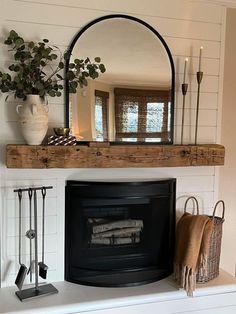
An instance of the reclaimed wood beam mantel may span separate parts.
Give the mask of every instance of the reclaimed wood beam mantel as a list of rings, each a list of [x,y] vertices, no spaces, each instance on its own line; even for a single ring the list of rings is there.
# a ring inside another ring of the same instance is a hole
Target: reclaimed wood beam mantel
[[[192,145],[104,145],[100,145],[54,146],[43,146],[13,145],[7,145],[6,152],[6,164],[8,168],[37,168],[41,169],[46,168],[102,168],[149,167],[175,167],[198,166],[216,166],[224,164],[225,148],[221,145],[214,144]]]

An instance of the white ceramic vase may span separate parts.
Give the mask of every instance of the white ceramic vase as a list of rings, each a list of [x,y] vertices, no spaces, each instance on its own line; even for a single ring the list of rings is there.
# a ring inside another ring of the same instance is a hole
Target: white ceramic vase
[[[48,107],[42,99],[37,95],[27,95],[27,99],[24,103],[17,105],[16,110],[19,117],[19,123],[22,134],[25,140],[28,145],[40,145],[42,142],[47,132],[48,126]]]

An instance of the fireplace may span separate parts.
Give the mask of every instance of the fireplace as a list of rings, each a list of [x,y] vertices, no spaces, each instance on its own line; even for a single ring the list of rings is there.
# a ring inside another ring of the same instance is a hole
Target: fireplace
[[[176,180],[171,178],[166,180],[139,182],[91,182],[67,181],[66,192],[65,259],[65,279],[71,282],[89,285],[113,287],[137,285],[159,280],[171,274],[173,269],[175,222],[175,202]]]

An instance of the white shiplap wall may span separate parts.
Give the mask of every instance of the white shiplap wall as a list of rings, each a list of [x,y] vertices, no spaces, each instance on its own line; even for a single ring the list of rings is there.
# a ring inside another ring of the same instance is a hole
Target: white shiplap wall
[[[115,13],[121,13],[135,16],[145,21],[157,29],[164,38],[172,51],[176,68],[176,106],[175,129],[175,142],[179,142],[180,130],[182,97],[180,91],[180,84],[183,79],[184,58],[189,57],[189,72],[187,77],[190,85],[186,101],[187,113],[186,111],[187,122],[185,128],[185,141],[189,142],[193,141],[196,100],[196,83],[195,74],[197,70],[200,45],[204,47],[202,67],[204,71],[200,108],[199,143],[216,143],[220,128],[218,121],[221,110],[221,65],[223,61],[224,35],[224,8],[218,5],[196,1],[176,0],[131,0],[127,1],[103,0],[1,0],[0,21],[0,29],[1,37],[5,36],[9,30],[14,29],[28,39],[39,40],[43,38],[47,38],[63,50],[68,46],[72,38],[80,28],[90,21],[100,16]],[[16,120],[15,107],[16,102],[5,103],[4,96],[0,96],[0,114],[1,128],[0,132],[1,156],[1,227],[1,286],[13,285],[17,268],[16,262],[17,256],[17,205],[16,196],[12,191],[14,187],[47,184],[55,186],[53,190],[49,192],[47,202],[46,248],[49,267],[49,280],[63,280],[64,222],[64,188],[66,179],[93,180],[121,180],[128,179],[132,180],[155,179],[170,177],[177,177],[177,209],[183,208],[184,196],[193,194],[199,197],[201,206],[207,214],[217,196],[218,177],[216,167],[206,167],[138,169],[92,169],[48,170],[20,170],[6,169],[4,163],[5,143],[24,143],[18,131]],[[62,98],[50,99],[50,127],[64,125],[64,99]],[[0,40],[0,68],[6,68],[10,61],[6,48]],[[24,262],[28,261],[28,247],[24,245]],[[24,217],[27,223],[27,199],[25,203]]]

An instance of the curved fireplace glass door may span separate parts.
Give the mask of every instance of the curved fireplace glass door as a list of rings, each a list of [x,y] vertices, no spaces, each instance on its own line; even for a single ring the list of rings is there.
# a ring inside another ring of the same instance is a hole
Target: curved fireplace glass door
[[[172,273],[174,248],[175,214],[175,179],[150,182],[88,182],[68,181],[66,188],[65,264],[65,279],[75,283],[99,286],[120,286],[137,285],[162,279]]]

